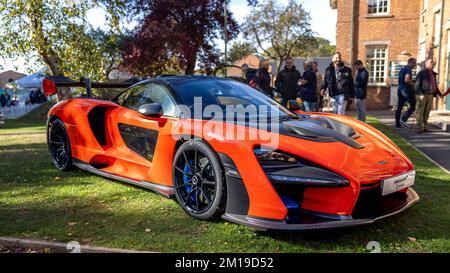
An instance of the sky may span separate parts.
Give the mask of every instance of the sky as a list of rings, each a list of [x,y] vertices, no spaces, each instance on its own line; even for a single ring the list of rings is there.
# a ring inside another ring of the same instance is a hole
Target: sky
[[[311,26],[312,30],[318,34],[318,36],[325,38],[330,40],[331,44],[336,44],[336,33],[337,11],[330,8],[329,0],[297,0],[297,2],[303,3],[303,6],[306,11],[310,12],[311,18]],[[245,17],[251,12],[251,8],[247,6],[247,0],[231,0],[229,6],[235,17],[241,23]],[[279,0],[277,1],[285,5],[290,1],[287,0]]]
[[[336,27],[337,14],[336,10],[332,10],[329,4],[329,0],[297,0],[295,1],[303,3],[303,6],[306,11],[310,12],[311,18],[311,28],[319,36],[330,40],[331,44],[336,44],[336,35],[335,31]],[[247,6],[247,0],[229,0],[229,8],[238,22],[242,22],[245,17],[250,13],[252,8]],[[20,59],[15,61],[8,60],[4,63],[1,63],[4,70],[15,70],[26,74],[29,67],[25,59]],[[100,9],[94,9],[88,13],[88,21],[95,27],[100,27],[104,26],[106,22],[105,20],[104,11]],[[224,45],[222,41],[217,41],[220,48],[223,49]],[[279,0],[277,1],[283,4],[287,4],[289,0]],[[128,27],[133,27],[133,23],[125,25]],[[0,61],[3,62],[3,61],[0,57]]]

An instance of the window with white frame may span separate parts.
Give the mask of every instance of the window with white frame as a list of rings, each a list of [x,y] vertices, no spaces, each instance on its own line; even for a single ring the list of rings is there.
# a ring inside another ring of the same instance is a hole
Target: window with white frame
[[[377,45],[373,46],[366,46],[366,60],[367,66],[369,73],[369,84],[385,84],[387,76],[387,65],[388,49],[386,45]]]
[[[425,61],[426,57],[426,42],[422,42],[419,46],[418,62],[420,63],[421,62]]]
[[[434,17],[434,21],[433,40],[433,44],[437,46],[439,44],[441,36],[441,19],[441,15],[442,17],[440,9],[439,11],[435,12]]]
[[[422,11],[427,10],[428,6],[428,2],[430,1],[427,0],[422,0]]]
[[[390,0],[368,0],[368,14],[371,15],[385,15],[389,14],[390,10]]]

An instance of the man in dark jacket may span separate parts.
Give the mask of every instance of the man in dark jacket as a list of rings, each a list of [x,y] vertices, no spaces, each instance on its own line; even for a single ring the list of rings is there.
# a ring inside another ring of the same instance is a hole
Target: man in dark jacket
[[[300,97],[302,100],[302,111],[309,112],[317,112],[317,103],[318,99],[317,92],[317,78],[316,73],[313,68],[314,60],[308,59],[305,63],[305,71],[302,77],[299,81],[300,89]]]
[[[368,72],[363,65],[363,63],[361,60],[357,60],[354,64],[355,69],[357,70],[357,74],[355,80],[355,90],[356,104],[358,115],[358,120],[365,122],[366,122],[366,111],[365,102],[367,95],[367,89],[369,78],[369,74]]]
[[[341,54],[338,52],[333,55],[332,62],[328,68],[326,69],[324,79],[321,90],[321,93],[323,93],[328,89],[330,97],[332,98],[332,102],[333,112],[336,114],[345,115],[345,111],[347,102],[351,103],[351,99],[355,97],[354,90],[354,82],[352,73],[352,69],[344,65],[342,61]]]
[[[427,59],[425,63],[425,68],[417,74],[415,85],[417,94],[419,97],[419,106],[417,116],[417,123],[419,128],[418,133],[428,132],[427,125],[428,120],[432,105],[433,101],[433,97],[440,93],[437,86],[437,81],[436,79],[437,73],[433,71],[435,63],[432,59]]]
[[[400,71],[399,76],[398,99],[398,103],[395,117],[396,125],[397,129],[405,128],[409,127],[407,123],[408,118],[412,115],[416,108],[416,100],[414,88],[414,83],[412,79],[412,70],[416,65],[417,62],[415,58],[410,58],[407,65],[403,67]],[[403,107],[406,102],[409,104],[409,108],[405,114],[400,118]]]
[[[286,60],[286,66],[277,76],[275,84],[282,97],[282,104],[286,107],[288,100],[296,100],[298,95],[298,82],[301,78],[301,75],[294,65],[294,61],[292,57],[288,57]]]

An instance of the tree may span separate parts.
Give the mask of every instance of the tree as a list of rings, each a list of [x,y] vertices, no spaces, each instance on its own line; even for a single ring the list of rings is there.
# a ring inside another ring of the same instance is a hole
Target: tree
[[[131,16],[140,19],[132,36],[127,38],[124,46],[123,55],[124,60],[123,67],[134,74],[147,75],[158,74],[164,71],[171,70],[184,71],[185,74],[193,74],[198,63],[200,69],[220,65],[221,53],[214,42],[215,38],[224,38],[224,0],[191,0],[187,1],[171,0],[135,0],[130,2],[129,7]],[[228,9],[227,24],[228,39],[230,40],[236,37],[239,31],[237,22],[232,18],[232,13]]]
[[[116,33],[112,33],[101,29],[97,29],[90,34],[95,41],[98,49],[104,57],[101,60],[101,66],[103,69],[103,78],[109,81],[111,72],[116,69],[119,69],[120,65],[122,62],[122,57],[121,50],[123,47],[126,36],[125,34]]]
[[[298,49],[294,49],[292,54],[293,56],[304,57],[329,57],[333,55],[333,54],[336,50],[336,46],[330,44],[330,41],[324,38],[319,37],[315,37],[312,42]]]
[[[31,58],[33,56],[38,56],[41,62],[47,65],[52,75],[61,76],[77,77],[81,76],[97,78],[103,78],[103,72],[102,61],[104,56],[90,33],[92,28],[87,21],[86,14],[91,8],[98,7],[104,8],[108,14],[111,30],[117,30],[119,25],[119,17],[123,12],[124,4],[122,0],[95,0],[85,1],[63,0],[0,0],[0,20],[1,24],[0,35],[0,54],[12,59],[19,57]],[[70,98],[71,94],[67,88],[59,88],[58,93],[58,99]]]
[[[233,43],[230,49],[228,58],[229,62],[233,63],[244,57],[253,53],[257,52],[256,48],[250,43],[244,41],[241,41]]]
[[[274,0],[268,0],[268,1],[257,5],[253,13],[246,18],[246,23],[244,27],[244,31],[247,36],[255,41],[255,44],[269,57],[278,61],[278,72],[280,71],[283,61],[293,53],[294,49],[299,49],[306,48],[308,44],[314,41],[313,37],[313,33],[310,27],[310,14],[304,10],[302,4],[296,3],[296,1],[292,0],[285,6],[279,4]]]
[[[329,40],[319,37],[315,37],[308,43],[303,45],[299,48],[294,48],[291,53],[291,57],[301,57],[305,58],[310,57],[331,57],[336,50],[336,45],[331,45]],[[277,54],[272,47],[266,50],[272,54],[272,55]]]

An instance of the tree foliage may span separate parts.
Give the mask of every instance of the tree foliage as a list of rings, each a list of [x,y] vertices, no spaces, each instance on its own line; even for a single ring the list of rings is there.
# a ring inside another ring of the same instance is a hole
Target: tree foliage
[[[251,7],[256,7],[258,5],[259,1],[257,0],[247,0],[247,5]]]
[[[111,72],[116,69],[119,69],[122,62],[122,56],[121,51],[124,45],[126,35],[122,33],[111,33],[110,31],[106,31],[102,29],[96,29],[90,33],[96,44],[98,50],[102,55],[100,67],[104,68],[102,78],[109,80]]]
[[[302,47],[297,49],[297,48],[294,49],[292,55],[296,57],[331,57],[336,50],[336,46],[335,45],[331,45],[330,41],[324,38],[319,37],[315,37],[311,43],[309,43]]]
[[[149,75],[158,74],[169,70],[182,71],[186,74],[193,74],[197,65],[203,69],[221,64],[221,53],[214,41],[217,38],[224,39],[224,0],[189,0],[185,1],[173,0],[134,0],[129,3],[130,16],[140,19],[132,35],[126,39],[123,55],[124,60],[123,67],[130,72],[141,75]],[[227,10],[227,31],[229,40],[235,38],[239,31],[237,22],[233,19],[232,12]]]
[[[231,46],[228,58],[229,62],[233,63],[244,57],[257,52],[256,48],[250,43],[245,41],[237,41],[239,42],[234,42]]]
[[[330,41],[324,38],[318,37],[314,37],[310,42],[298,48],[294,48],[291,53],[291,57],[301,57],[305,58],[310,57],[331,57],[336,50],[336,45],[331,45]],[[266,50],[273,55],[277,54],[276,53],[273,48],[269,48]]]
[[[288,56],[291,56],[295,49],[305,49],[312,42],[314,42],[313,32],[310,28],[310,14],[304,10],[302,4],[298,3],[294,0],[290,0],[286,6],[281,5],[274,0],[268,0],[258,4],[252,14],[247,17],[244,31],[249,39],[254,41],[255,45],[259,47],[263,52],[267,56],[278,61],[278,72],[280,71],[282,63]]]
[[[92,34],[93,30],[87,20],[87,13],[91,8],[100,7],[107,11],[111,31],[117,31],[119,26],[119,17],[123,14],[124,2],[120,0],[92,0],[88,1],[68,0],[0,0],[0,54],[13,60],[19,57],[30,59],[34,56],[38,56],[40,61],[48,66],[49,70],[53,75],[75,77],[85,76],[100,79],[105,78],[103,66],[105,56]],[[68,92],[60,91],[59,98],[65,98],[71,96]]]

